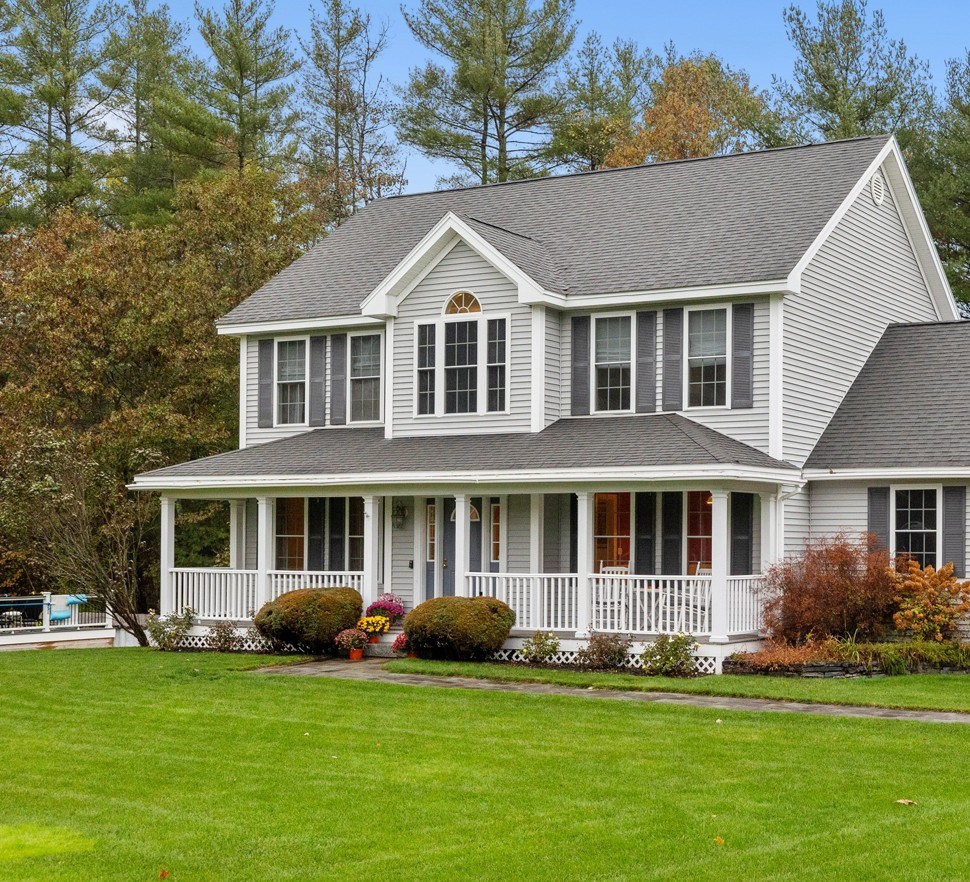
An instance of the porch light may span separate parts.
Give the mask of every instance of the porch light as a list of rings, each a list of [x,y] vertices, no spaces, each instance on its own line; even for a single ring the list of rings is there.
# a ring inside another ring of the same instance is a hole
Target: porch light
[[[403,504],[399,503],[392,508],[392,524],[395,529],[402,529],[405,525],[407,521],[408,510]]]

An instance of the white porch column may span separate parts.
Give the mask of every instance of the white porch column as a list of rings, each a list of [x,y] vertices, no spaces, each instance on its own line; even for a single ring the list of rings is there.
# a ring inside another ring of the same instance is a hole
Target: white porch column
[[[544,507],[544,494],[533,492],[530,496],[530,555],[529,572],[535,576],[543,571]],[[539,579],[533,578],[530,585],[529,600],[529,614],[530,628],[536,630],[540,628],[541,616],[541,591]]]
[[[465,494],[455,494],[455,559],[453,564],[456,596],[468,596],[467,577],[469,562],[470,536],[470,508],[469,497]]]
[[[379,571],[379,546],[381,526],[379,515],[380,496],[368,495],[363,497],[364,513],[364,554],[362,588],[363,605],[366,611],[367,606],[376,600],[378,593]]]
[[[160,596],[159,611],[162,616],[170,614],[174,607],[174,592],[173,577],[171,571],[174,567],[175,498],[162,494],[161,499],[160,574]]]
[[[239,570],[245,568],[245,499],[232,499],[230,503],[230,535],[229,564],[230,568]]]
[[[760,498],[761,512],[760,573],[764,574],[768,568],[776,563],[779,558],[777,535],[777,496],[773,493],[761,493]]]
[[[577,492],[577,556],[578,583],[577,592],[577,637],[586,637],[590,633],[592,597],[590,575],[592,571],[594,554],[593,543],[593,493],[587,491]]]
[[[261,607],[266,603],[269,597],[269,572],[275,567],[275,499],[260,495],[257,499],[258,520],[257,535],[257,575],[254,602],[254,612],[258,612]]]
[[[711,586],[711,634],[710,639],[712,643],[726,643],[728,639],[728,596],[727,583],[729,567],[729,529],[728,506],[729,494],[727,490],[714,489],[712,493],[712,563]]]

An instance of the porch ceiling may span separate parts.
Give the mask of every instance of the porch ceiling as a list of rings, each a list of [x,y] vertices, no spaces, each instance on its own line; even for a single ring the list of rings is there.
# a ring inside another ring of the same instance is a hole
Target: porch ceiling
[[[617,478],[659,479],[676,474],[680,478],[719,476],[778,482],[797,479],[798,469],[734,439],[677,414],[651,414],[622,417],[561,419],[539,433],[477,434],[386,439],[382,428],[326,428],[304,432],[293,437],[144,473],[135,478],[134,488],[145,489],[285,483],[359,483],[369,477],[384,484],[480,477],[514,480],[520,476],[536,481],[596,478],[606,473]]]

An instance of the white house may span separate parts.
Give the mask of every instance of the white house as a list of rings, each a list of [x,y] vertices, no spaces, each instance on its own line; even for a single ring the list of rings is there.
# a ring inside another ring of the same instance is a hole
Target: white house
[[[371,204],[218,322],[218,332],[240,339],[239,450],[138,475],[134,486],[162,494],[162,609],[193,607],[201,619],[245,619],[267,599],[298,586],[355,585],[367,600],[388,589],[414,604],[441,594],[493,594],[515,608],[517,636],[549,628],[568,641],[595,631],[620,631],[645,641],[665,631],[696,634],[709,665],[759,634],[758,573],[815,535],[872,528],[894,549],[965,568],[970,441],[951,457],[945,447],[970,427],[970,411],[932,376],[952,362],[934,352],[941,336],[958,352],[967,338],[895,139],[879,137],[390,198]],[[232,513],[231,569],[186,570],[174,567],[175,502],[190,497],[229,499]],[[894,395],[904,387],[911,398],[901,413]]]

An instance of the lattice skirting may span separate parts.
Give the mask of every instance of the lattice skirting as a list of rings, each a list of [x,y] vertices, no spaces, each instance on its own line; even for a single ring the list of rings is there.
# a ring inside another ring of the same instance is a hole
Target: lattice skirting
[[[717,658],[714,656],[694,654],[696,670],[700,674],[715,674],[717,669]],[[491,655],[492,660],[503,662],[522,662],[526,661],[520,649],[512,648],[504,648]],[[578,661],[578,650],[559,650],[549,659],[548,663],[559,665],[575,665]],[[623,668],[634,670],[642,669],[642,660],[638,654],[630,654]]]
[[[252,630],[237,629],[237,643],[234,652],[268,653],[278,651],[273,649],[269,643]],[[190,633],[179,643],[179,648],[183,650],[210,650],[207,631],[202,633]]]

